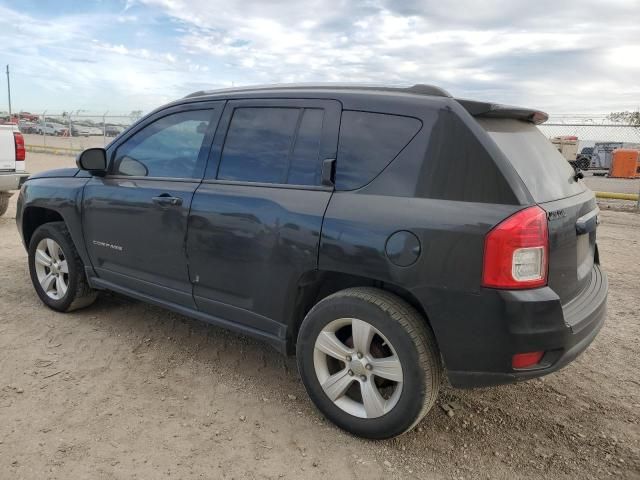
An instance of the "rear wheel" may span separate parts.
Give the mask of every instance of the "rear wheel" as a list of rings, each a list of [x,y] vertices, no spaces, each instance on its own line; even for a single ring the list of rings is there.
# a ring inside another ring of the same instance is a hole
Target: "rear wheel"
[[[590,159],[586,157],[580,157],[576,162],[576,166],[582,170],[588,170],[590,166]]]
[[[306,388],[311,398],[324,415],[341,428],[363,437],[378,439],[393,437],[409,430],[421,420],[434,404],[439,390],[441,367],[435,340],[425,320],[415,309],[398,297],[387,292],[372,288],[351,288],[332,295],[322,300],[309,312],[300,328],[297,347],[298,366]]]
[[[97,293],[89,287],[84,270],[84,266],[77,252],[64,222],[51,222],[38,227],[31,238],[29,246],[29,266],[32,282],[40,299],[49,307],[58,311],[67,312],[87,306],[95,301]]]

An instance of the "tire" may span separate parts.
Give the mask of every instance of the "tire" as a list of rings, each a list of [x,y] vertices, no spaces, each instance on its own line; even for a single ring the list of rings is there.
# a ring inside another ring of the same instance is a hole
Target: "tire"
[[[590,159],[586,157],[580,157],[576,162],[577,167],[584,171],[588,170],[590,166]]]
[[[88,285],[83,264],[73,243],[72,239],[64,222],[50,222],[42,225],[36,229],[29,243],[28,258],[31,280],[38,295],[45,305],[54,310],[62,312],[67,312],[88,306],[94,302],[98,293]]]
[[[0,216],[4,215],[7,212],[9,204],[9,200],[12,194],[7,192],[0,192]]]
[[[340,291],[320,301],[306,316],[300,328],[297,344],[297,360],[300,373],[309,396],[321,412],[338,427],[358,436],[373,439],[391,438],[411,430],[429,411],[437,399],[442,371],[439,352],[432,332],[425,319],[409,304],[389,292],[369,287],[358,287]]]

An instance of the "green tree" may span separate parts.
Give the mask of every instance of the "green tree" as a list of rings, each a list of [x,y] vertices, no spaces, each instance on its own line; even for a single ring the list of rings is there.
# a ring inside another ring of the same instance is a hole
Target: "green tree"
[[[130,119],[134,122],[138,120],[142,115],[142,110],[133,110],[129,115]]]

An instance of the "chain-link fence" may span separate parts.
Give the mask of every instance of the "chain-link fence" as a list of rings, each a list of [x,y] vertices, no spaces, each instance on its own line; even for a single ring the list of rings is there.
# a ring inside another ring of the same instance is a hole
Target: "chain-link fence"
[[[48,112],[20,113],[19,127],[25,137],[25,143],[29,149],[49,152],[74,154],[86,148],[105,146],[116,136],[141,117],[143,111],[133,111],[129,113],[96,112],[79,110],[67,112]],[[610,152],[613,148],[630,147],[640,148],[640,126],[635,126],[613,123],[605,117],[582,114],[551,116],[550,121],[538,127],[547,138],[577,136],[577,155],[603,150]]]
[[[540,130],[549,138],[564,136],[576,136],[582,146],[592,146],[596,143],[601,142],[617,142],[633,144],[640,144],[640,126],[625,125],[617,124],[601,124],[597,125],[589,124],[574,124],[552,123],[546,123],[539,126]]]
[[[613,151],[619,148],[629,148],[640,149],[640,126],[619,124],[571,123],[546,123],[539,126],[542,133],[550,139],[562,138],[562,143],[566,139],[575,144],[572,150],[566,150],[566,144],[559,148],[565,157],[569,151],[572,158],[566,158],[570,160],[575,160],[581,169],[609,169]],[[556,146],[560,145],[557,140]]]
[[[97,113],[79,110],[75,112],[50,112],[46,111],[36,114],[28,114],[22,113],[18,125],[25,138],[25,143],[28,149],[36,151],[73,154],[86,148],[95,147],[102,147],[106,145],[141,116],[143,112],[137,111],[129,114]]]

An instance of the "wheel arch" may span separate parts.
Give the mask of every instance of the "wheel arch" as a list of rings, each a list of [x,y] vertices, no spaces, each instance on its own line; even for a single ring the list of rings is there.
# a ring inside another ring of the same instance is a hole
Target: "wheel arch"
[[[39,223],[34,220],[30,226],[34,228],[29,237],[28,260],[30,277],[38,295],[45,305],[54,310],[62,312],[67,312],[88,306],[97,298],[97,292],[90,287],[87,280],[86,269],[77,249],[73,237],[60,213],[44,208],[45,212],[36,210],[30,214],[37,219],[51,220]],[[44,260],[48,267],[39,268],[36,253],[46,239],[46,250]],[[49,290],[52,285],[56,292],[56,296],[51,295]],[[45,284],[42,282],[47,278],[53,279]],[[66,269],[62,269],[62,265],[66,265]],[[57,244],[57,249],[51,246]]]
[[[22,225],[21,225],[24,243],[27,249],[36,229],[44,224],[54,222],[61,221],[66,223],[61,214],[55,210],[43,207],[35,206],[27,206],[24,210],[22,217]]]
[[[92,264],[86,250],[79,216],[75,207],[73,204],[66,205],[66,208],[56,209],[36,204],[27,204],[22,211],[21,219],[19,220],[24,246],[28,250],[31,239],[37,228],[47,223],[56,222],[64,222],[70,234],[75,247],[83,262],[89,276],[93,276]]]
[[[421,315],[429,327],[433,331],[427,311],[415,295],[408,290],[398,285],[376,279],[335,271],[316,270],[305,273],[299,280],[294,296],[295,300],[288,315],[287,336],[287,354],[292,355],[295,351],[295,347],[300,326],[306,315],[313,306],[326,297],[344,289],[354,287],[374,287],[394,294],[414,307]]]

